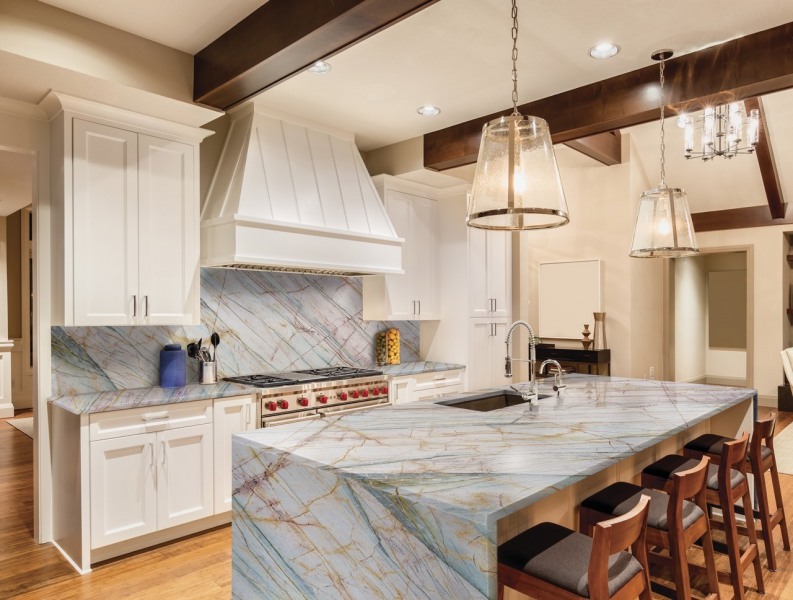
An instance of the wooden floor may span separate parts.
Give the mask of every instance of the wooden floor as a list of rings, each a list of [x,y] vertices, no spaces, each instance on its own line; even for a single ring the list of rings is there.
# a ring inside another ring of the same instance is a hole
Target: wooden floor
[[[109,599],[131,598],[138,599],[229,599],[231,595],[231,536],[230,525],[96,566],[89,575],[79,576],[52,545],[37,545],[32,538],[32,440],[0,419],[0,599],[15,598],[32,600]],[[793,600],[793,553],[782,551],[778,530],[775,536],[779,568],[774,574],[764,569],[766,595],[749,590],[746,600]],[[781,475],[788,518],[793,517],[793,476]],[[780,413],[777,432],[793,422],[793,413]],[[726,599],[733,597],[729,586],[721,585],[721,598]],[[753,575],[747,574],[749,585],[754,586]]]

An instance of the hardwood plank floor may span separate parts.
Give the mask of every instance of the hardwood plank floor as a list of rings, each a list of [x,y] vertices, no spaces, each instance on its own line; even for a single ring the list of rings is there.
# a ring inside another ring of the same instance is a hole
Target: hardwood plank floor
[[[32,440],[0,419],[0,599],[50,600],[99,599],[139,599],[210,600],[231,598],[231,526],[222,527],[99,565],[89,575],[79,576],[51,544],[39,545],[32,540],[32,466],[33,449]],[[773,574],[764,569],[766,595],[761,595],[750,588],[746,600],[793,600],[793,553],[783,551],[778,531],[775,536],[779,569]],[[781,480],[788,517],[793,519],[793,476],[782,475]],[[777,431],[793,423],[793,413],[780,413]],[[732,598],[732,592],[729,586],[721,585],[721,598]],[[720,557],[720,568],[725,568],[726,557]],[[754,586],[753,575],[747,574],[749,585]],[[26,416],[30,413],[21,413],[16,416]]]

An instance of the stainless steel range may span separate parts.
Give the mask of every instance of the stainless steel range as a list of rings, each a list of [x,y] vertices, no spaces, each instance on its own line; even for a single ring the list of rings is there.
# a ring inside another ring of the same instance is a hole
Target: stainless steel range
[[[267,427],[288,423],[303,419],[317,418],[376,407],[391,405],[388,395],[388,379],[379,371],[344,366],[224,378],[225,380],[259,387],[258,395],[261,402],[262,426]]]

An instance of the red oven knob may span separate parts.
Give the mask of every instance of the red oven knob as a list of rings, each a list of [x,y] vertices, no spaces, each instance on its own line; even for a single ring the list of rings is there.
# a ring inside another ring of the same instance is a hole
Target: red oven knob
[[[288,400],[284,399],[282,399],[278,401],[278,406],[283,409],[287,409],[289,408],[289,404]]]
[[[371,391],[372,395],[374,396],[378,396],[380,392],[378,388],[373,388]]]
[[[326,404],[328,401],[328,400],[327,396],[323,395],[319,395],[317,398],[317,401],[322,404]]]
[[[300,397],[297,401],[299,405],[303,407],[307,407],[309,403],[309,402],[308,398],[304,397]]]
[[[365,398],[369,396],[369,391],[365,389],[363,390],[360,391],[361,396]]]
[[[270,401],[265,404],[265,407],[267,410],[274,411],[277,409],[277,405],[275,401]]]
[[[380,393],[384,395],[387,395],[388,393],[388,387],[386,386],[384,386],[380,388]]]
[[[341,392],[338,394],[338,398],[343,401],[347,400],[348,396],[346,392]]]
[[[358,390],[355,390],[351,392],[351,394],[352,398],[356,399],[359,398],[360,394]]]

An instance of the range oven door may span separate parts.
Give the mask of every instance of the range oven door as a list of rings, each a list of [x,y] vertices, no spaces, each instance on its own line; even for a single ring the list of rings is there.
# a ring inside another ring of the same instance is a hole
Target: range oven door
[[[348,404],[335,406],[317,410],[322,417],[334,416],[338,416],[362,410],[373,408],[390,406],[393,404],[386,398],[360,402],[353,404]]]
[[[270,427],[314,419],[320,418],[321,415],[314,410],[309,410],[290,413],[280,414],[269,416],[262,416],[262,427]]]

